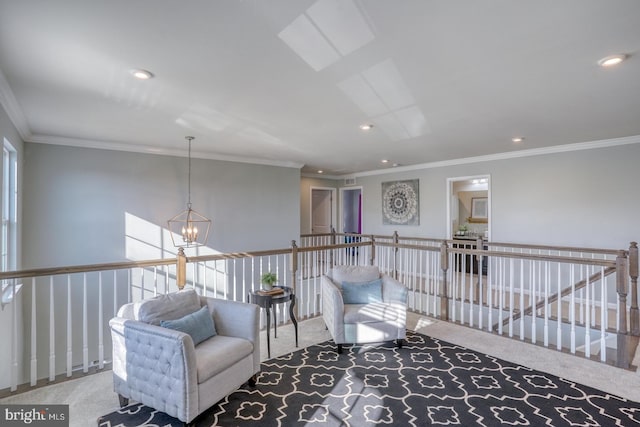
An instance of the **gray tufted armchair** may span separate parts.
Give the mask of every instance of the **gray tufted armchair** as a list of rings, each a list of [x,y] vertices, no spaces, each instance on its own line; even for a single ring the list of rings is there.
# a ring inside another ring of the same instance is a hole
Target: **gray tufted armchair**
[[[113,370],[114,390],[119,396],[121,406],[127,405],[130,398],[189,423],[201,413],[248,381],[255,384],[255,376],[260,369],[259,322],[259,309],[257,305],[198,296],[194,290],[185,290],[121,306],[118,316],[110,320],[113,348]],[[207,307],[215,327],[216,334],[195,345],[191,334],[159,326],[162,320],[179,319],[195,311],[202,312],[201,307]]]

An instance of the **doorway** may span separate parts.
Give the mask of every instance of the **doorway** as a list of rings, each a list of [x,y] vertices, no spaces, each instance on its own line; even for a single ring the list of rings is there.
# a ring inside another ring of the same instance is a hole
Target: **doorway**
[[[341,201],[342,213],[341,217],[342,221],[342,233],[353,233],[362,234],[362,187],[341,188]]]
[[[331,233],[335,223],[336,212],[335,199],[336,188],[311,187],[311,219],[311,234],[318,234]]]
[[[465,237],[474,239],[479,237],[489,241],[491,234],[491,206],[490,175],[485,175],[451,178],[447,179],[447,239]]]

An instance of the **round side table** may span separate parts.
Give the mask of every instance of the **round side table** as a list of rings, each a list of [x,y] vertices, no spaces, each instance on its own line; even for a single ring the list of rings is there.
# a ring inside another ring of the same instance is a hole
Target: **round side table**
[[[248,301],[261,307],[266,311],[267,344],[268,356],[270,359],[270,334],[271,312],[273,310],[274,322],[274,337],[277,338],[277,316],[275,306],[279,304],[284,304],[289,302],[289,314],[294,326],[295,334],[295,344],[298,348],[298,326],[294,311],[296,299],[293,289],[290,287],[286,287],[282,286],[283,293],[271,295],[267,294],[261,294],[260,291],[251,291],[248,295]]]

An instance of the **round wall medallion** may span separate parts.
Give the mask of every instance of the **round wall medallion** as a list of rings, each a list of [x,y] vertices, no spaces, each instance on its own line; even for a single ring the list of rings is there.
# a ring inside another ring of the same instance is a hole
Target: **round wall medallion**
[[[393,224],[413,224],[417,222],[418,218],[418,194],[414,187],[417,183],[413,181],[401,181],[390,184],[383,190],[383,213],[384,219]]]

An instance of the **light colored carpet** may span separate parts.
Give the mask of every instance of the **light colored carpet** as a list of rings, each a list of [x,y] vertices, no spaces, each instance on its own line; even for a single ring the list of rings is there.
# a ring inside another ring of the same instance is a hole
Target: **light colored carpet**
[[[541,371],[546,372],[623,397],[640,402],[640,374],[572,356],[567,354],[479,331],[415,314],[408,313],[408,328],[424,334]],[[39,404],[54,403],[70,405],[70,426],[75,427],[97,426],[97,417],[115,410],[118,406],[118,399],[112,388],[112,376],[110,370],[93,375],[49,386],[1,399],[1,403],[24,403]],[[313,318],[299,323],[299,348],[329,340],[330,336],[321,318]],[[296,350],[292,324],[278,327],[278,338],[271,338],[271,356],[275,357]],[[267,360],[266,334],[262,331],[261,340],[262,359]],[[634,365],[638,364],[640,357],[636,356]]]

